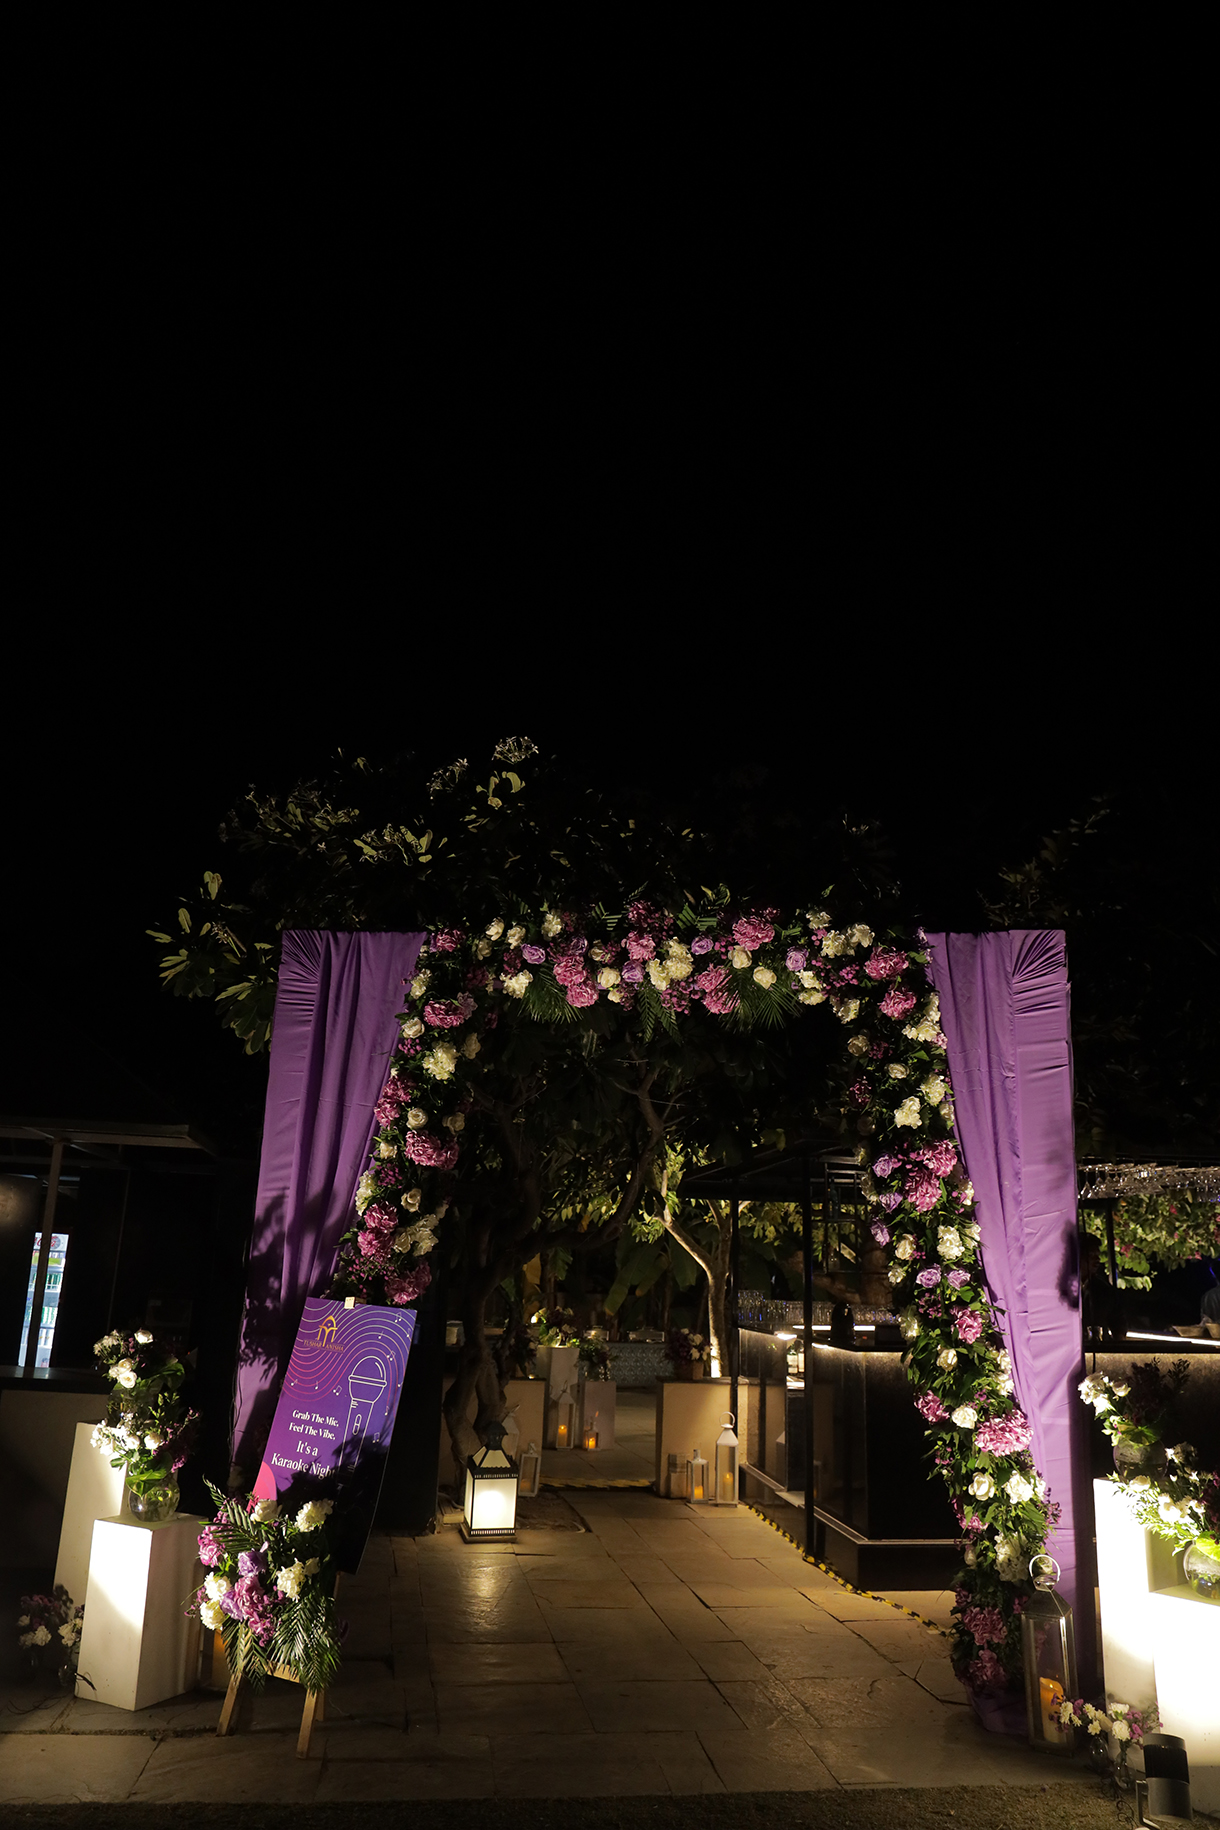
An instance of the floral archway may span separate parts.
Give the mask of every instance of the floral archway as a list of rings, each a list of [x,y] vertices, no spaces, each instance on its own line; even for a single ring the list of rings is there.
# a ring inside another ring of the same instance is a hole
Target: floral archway
[[[480,933],[454,928],[433,932],[408,984],[394,1063],[376,1105],[372,1155],[356,1192],[357,1222],[345,1237],[332,1291],[406,1305],[425,1291],[466,1128],[482,1111],[480,1080],[500,1038],[520,1022],[583,1024],[604,1034],[621,1024],[674,1030],[699,1009],[731,1028],[786,1021],[827,1003],[846,1033],[844,1124],[854,1136],[874,1239],[889,1253],[889,1279],[907,1351],[903,1359],[964,1539],[952,1656],[956,1670],[975,1693],[1002,1693],[1020,1680],[1020,1615],[1030,1592],[1029,1559],[1043,1548],[1059,1510],[1031,1456],[1032,1425],[1015,1397],[1013,1370],[982,1264],[973,1196],[955,1132],[955,1107],[938,996],[930,985],[927,946],[879,938],[864,924],[836,928],[824,908],[787,920],[774,911],[684,910],[681,917],[638,901],[622,917],[549,909],[492,919]]]

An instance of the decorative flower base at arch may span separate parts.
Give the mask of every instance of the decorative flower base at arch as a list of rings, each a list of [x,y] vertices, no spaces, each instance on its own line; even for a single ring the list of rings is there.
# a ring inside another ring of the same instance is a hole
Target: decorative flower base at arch
[[[379,1101],[373,1155],[356,1193],[358,1221],[346,1238],[333,1289],[398,1304],[415,1301],[432,1279],[428,1262],[450,1196],[463,1130],[478,1101],[479,1080],[497,1047],[519,1023],[582,1023],[606,1036],[636,1025],[644,1038],[706,1015],[731,1027],[786,1021],[825,1001],[847,1030],[845,1126],[856,1138],[874,1239],[890,1253],[889,1277],[907,1349],[904,1362],[962,1533],[964,1565],[956,1591],[953,1661],[960,1678],[979,1693],[1001,1693],[1020,1682],[1020,1614],[1029,1596],[1028,1559],[1042,1548],[1055,1512],[1030,1457],[1030,1425],[1014,1401],[1012,1370],[986,1293],[969,1185],[953,1135],[953,1104],[939,1010],[922,949],[876,938],[864,924],[836,930],[823,910],[783,922],[775,911],[686,910],[680,919],[646,903],[633,903],[622,918],[556,910],[492,920],[481,935],[454,928],[434,933],[408,989],[396,1060]]]

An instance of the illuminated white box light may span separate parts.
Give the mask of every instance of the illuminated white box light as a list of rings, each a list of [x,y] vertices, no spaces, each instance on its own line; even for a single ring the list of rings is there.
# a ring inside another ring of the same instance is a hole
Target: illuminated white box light
[[[195,1681],[194,1661],[198,1643],[198,1620],[184,1617],[183,1604],[202,1578],[196,1541],[204,1520],[186,1514],[152,1526],[125,1517],[99,1518],[94,1524],[77,1681],[77,1695],[133,1711],[184,1693]]]
[[[1220,1811],[1220,1603],[1205,1600],[1180,1583],[1149,1595],[1149,1617],[1156,1672],[1156,1692],[1163,1730],[1184,1740],[1189,1764],[1192,1803],[1199,1811]]]

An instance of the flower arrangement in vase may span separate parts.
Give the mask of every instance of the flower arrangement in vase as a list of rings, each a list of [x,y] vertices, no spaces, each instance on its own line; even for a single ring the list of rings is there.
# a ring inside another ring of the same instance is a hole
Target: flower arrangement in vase
[[[333,1681],[340,1662],[340,1630],[335,1611],[335,1569],[326,1523],[334,1508],[330,1499],[312,1499],[285,1517],[276,1501],[224,1497],[208,1482],[218,1513],[199,1535],[199,1557],[210,1573],[187,1604],[187,1612],[198,1612],[205,1628],[221,1630],[231,1675],[260,1689],[268,1675],[287,1675],[311,1691],[324,1691]]]
[[[1190,1443],[1166,1444],[1162,1439],[1168,1412],[1189,1374],[1186,1361],[1177,1361],[1165,1371],[1154,1361],[1132,1367],[1124,1379],[1096,1373],[1086,1378],[1079,1387],[1081,1397],[1091,1405],[1113,1443],[1116,1473],[1112,1476],[1143,1528],[1183,1550],[1197,1541],[1205,1544],[1220,1536],[1220,1474],[1196,1467],[1196,1451]]]
[[[92,1445],[111,1452],[111,1466],[125,1468],[128,1509],[143,1523],[155,1523],[175,1516],[179,1498],[177,1474],[189,1456],[200,1423],[199,1413],[188,1408],[180,1394],[185,1368],[173,1350],[142,1328],[127,1336],[114,1331],[95,1344],[95,1354],[115,1384],[103,1422],[93,1431]]]
[[[706,1363],[710,1358],[710,1347],[702,1335],[686,1328],[670,1328],[665,1347],[665,1354],[674,1366],[676,1378],[687,1380],[703,1378]]]
[[[17,1620],[19,1646],[28,1653],[34,1670],[53,1669],[63,1687],[71,1687],[74,1681],[84,1612],[84,1604],[75,1604],[63,1584],[55,1586],[51,1594],[24,1595],[20,1597],[21,1613]]]

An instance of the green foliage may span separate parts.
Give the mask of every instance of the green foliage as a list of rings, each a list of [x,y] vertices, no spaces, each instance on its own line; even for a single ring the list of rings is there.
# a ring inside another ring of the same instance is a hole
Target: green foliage
[[[1167,1271],[1201,1258],[1220,1257],[1220,1210],[1214,1201],[1202,1200],[1187,1190],[1172,1193],[1123,1198],[1115,1203],[1114,1227],[1119,1289],[1150,1289],[1154,1272]],[[1080,1218],[1082,1229],[1099,1241],[1105,1262],[1106,1227],[1104,1210],[1082,1204]]]

